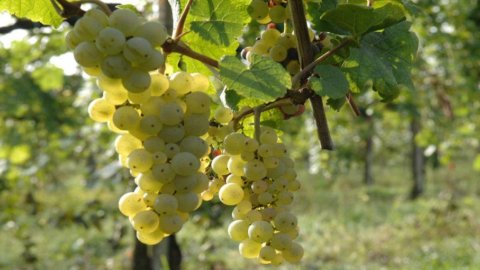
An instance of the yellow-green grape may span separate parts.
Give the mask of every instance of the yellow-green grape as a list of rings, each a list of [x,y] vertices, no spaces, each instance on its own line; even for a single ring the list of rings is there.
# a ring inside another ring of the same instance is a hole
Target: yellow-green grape
[[[191,91],[193,92],[196,91],[205,92],[209,90],[210,84],[208,77],[200,73],[191,73],[190,75],[192,76],[193,80]]]
[[[123,49],[123,53],[124,57],[134,64],[140,64],[145,62],[151,58],[154,50],[149,42],[145,39],[141,37],[134,37],[125,42]]]
[[[123,195],[119,200],[118,206],[121,213],[126,216],[130,217],[135,215],[137,213],[146,209],[147,207],[143,201],[142,197],[143,195],[136,193],[132,192],[128,192]]]
[[[243,160],[246,161],[250,161],[255,159],[255,153],[253,152],[248,151],[244,150],[240,155]]]
[[[139,69],[147,71],[152,71],[159,68],[161,66],[165,63],[165,58],[163,54],[161,52],[154,49],[151,53],[147,60],[139,65],[138,66]]]
[[[147,172],[140,173],[135,179],[136,184],[144,191],[147,192],[158,193],[158,191],[162,188],[163,184],[163,183],[156,179],[151,171],[147,171]]]
[[[239,185],[243,187],[244,183],[243,179],[239,176],[238,175],[230,174],[226,179],[226,183],[234,183]]]
[[[229,224],[228,229],[228,234],[229,236],[232,240],[240,242],[248,238],[248,230],[250,223],[245,220],[234,220]]]
[[[102,75],[98,77],[97,82],[98,87],[102,90],[106,92],[114,93],[118,91],[125,91],[126,93],[126,89],[123,86],[120,79],[118,79],[110,78],[104,75]]]
[[[244,201],[243,199],[238,205],[237,203],[236,209],[237,207],[239,211],[246,214],[247,213],[252,209],[252,203],[249,201],[244,197]]]
[[[176,213],[178,208],[178,201],[176,197],[172,195],[168,194],[159,194],[156,199],[154,203],[153,208],[158,214],[163,215],[172,215]]]
[[[184,119],[184,126],[186,135],[191,136],[201,136],[207,133],[209,129],[209,114],[189,114],[191,115],[187,115]]]
[[[262,221],[256,221],[251,224],[248,229],[248,235],[250,239],[260,243],[263,243],[268,241],[273,237],[274,231],[272,226],[269,222],[261,220]]]
[[[153,159],[153,163],[156,164],[161,164],[166,163],[168,158],[167,157],[165,153],[161,152],[156,152],[152,154]]]
[[[73,29],[82,39],[92,41],[96,38],[98,34],[105,26],[94,18],[86,16],[79,19],[75,24]]]
[[[131,71],[132,70],[130,62],[125,59],[122,55],[113,55],[106,57],[101,63],[101,69],[104,75],[105,75],[111,78],[120,78],[128,75]]]
[[[245,219],[250,223],[252,223],[256,221],[262,220],[262,214],[257,210],[256,209],[252,209],[246,214]]]
[[[65,41],[67,45],[67,46],[70,50],[74,50],[77,45],[81,42],[84,41],[76,32],[72,30],[67,33],[65,37]]]
[[[274,152],[273,145],[271,144],[263,144],[261,145],[260,145],[257,151],[258,155],[262,157],[263,158],[271,157],[274,156]]]
[[[128,98],[128,93],[122,86],[122,89],[120,89],[117,91],[107,92],[103,92],[103,98],[113,105],[120,105],[126,102]]]
[[[166,124],[160,132],[159,135],[165,142],[170,143],[176,143],[181,140],[185,135],[185,131],[184,127],[180,124],[173,126],[167,126]]]
[[[277,62],[281,62],[285,60],[287,57],[287,50],[284,46],[280,45],[276,45],[272,47],[269,52],[269,56],[275,61]]]
[[[277,253],[273,259],[271,261],[271,265],[278,266],[282,264],[285,260],[282,255],[282,254]]]
[[[278,138],[278,137],[276,134],[275,130],[267,128],[262,131],[260,137],[260,143],[265,144],[274,144],[277,142]]]
[[[261,210],[262,217],[264,220],[271,221],[274,219],[277,213],[276,209],[274,208],[265,208]]]
[[[171,75],[169,79],[170,79],[170,88],[174,89],[180,97],[191,91],[193,87],[192,87],[194,80],[190,74],[186,72],[180,71]]]
[[[213,199],[215,194],[214,193],[214,192],[208,189],[206,190],[201,193],[201,196],[202,200],[207,201],[209,201]]]
[[[298,191],[301,187],[301,183],[299,181],[295,180],[294,181],[290,181],[287,186],[288,190],[294,192],[294,191]]]
[[[177,232],[182,228],[183,224],[184,223],[182,218],[177,214],[166,214],[168,215],[163,215],[159,216],[159,228],[160,228],[167,234],[172,234]]]
[[[269,157],[264,157],[263,160],[265,167],[268,169],[276,168],[280,163],[280,161],[277,157],[271,156]]]
[[[151,81],[150,75],[145,71],[133,68],[126,76],[122,77],[122,83],[123,85],[129,92],[138,93],[146,91],[149,88]]]
[[[287,181],[292,181],[296,179],[297,177],[297,175],[294,169],[292,168],[288,168],[285,172],[285,176],[284,174],[285,179],[289,180]]]
[[[150,21],[143,24],[142,24],[136,28],[133,35],[136,36],[144,38],[150,42],[154,47],[160,46],[165,42],[168,36],[167,30],[166,29],[164,25],[159,22],[154,21]]]
[[[171,166],[172,165],[168,163],[165,163],[161,164],[156,164],[152,166],[152,173],[155,179],[159,181],[164,184],[169,183],[173,181],[175,177],[175,173]]]
[[[284,231],[289,231],[296,228],[297,226],[297,219],[292,213],[288,212],[280,212],[282,213],[278,213],[274,220],[274,224],[276,229],[283,232]]]
[[[258,195],[258,202],[263,205],[267,205],[274,201],[272,193],[266,192],[265,192]]]
[[[240,156],[231,156],[227,164],[227,167],[230,173],[231,173],[238,176],[243,176],[244,174],[244,173],[243,169],[246,163]]]
[[[295,264],[299,262],[302,258],[304,254],[304,250],[301,245],[297,243],[292,241],[292,242],[282,253],[283,256],[287,262]]]
[[[281,33],[281,32],[276,29],[272,28],[273,29],[268,29],[262,32],[261,37],[262,42],[263,42],[269,46],[271,47],[271,46],[275,45],[275,44],[280,37]]]
[[[176,190],[179,192],[184,193],[192,191],[196,184],[197,179],[196,174],[192,174],[187,176],[177,175],[176,176],[173,182],[174,182]]]
[[[288,234],[282,233],[275,233],[270,241],[272,247],[273,247],[277,250],[281,251],[285,251],[292,243],[292,241]]]
[[[165,150],[165,144],[163,140],[160,137],[156,136],[152,136],[143,141],[143,145],[145,149],[151,153],[162,152]]]
[[[159,218],[158,216],[154,211],[150,210],[144,210],[139,212],[130,220],[134,229],[141,232],[148,233],[152,232],[156,230],[159,224]]]
[[[132,36],[135,30],[141,23],[140,18],[132,10],[126,9],[117,9],[110,15],[108,21],[110,26],[115,28],[123,32],[126,37]]]
[[[237,155],[241,153],[243,149],[245,142],[246,138],[244,134],[238,133],[232,133],[228,135],[227,135],[224,140],[224,147],[226,152],[232,155]]]
[[[198,158],[200,158],[208,154],[209,150],[209,147],[207,143],[202,139],[198,137],[194,136],[188,136],[184,138],[183,139],[180,144],[180,150],[183,152],[189,152],[196,156]]]
[[[128,131],[129,133],[137,138],[142,141],[143,141],[150,137],[151,135],[152,134],[148,134],[141,131],[139,123],[138,125]]]
[[[163,185],[159,193],[166,194],[174,195],[177,191],[173,182],[166,183],[168,184]]]
[[[239,245],[239,251],[242,256],[246,258],[257,258],[262,247],[262,244],[257,242],[250,239],[244,239]]]
[[[244,196],[244,192],[241,186],[237,184],[231,183],[229,183],[222,186],[219,191],[219,198],[222,203],[226,205],[235,205],[242,201],[242,200]]]
[[[297,43],[296,39],[294,35],[289,33],[282,33],[279,39],[278,40],[277,44],[286,47],[287,49],[291,48],[295,48],[297,47]]]
[[[177,154],[180,152],[180,148],[177,144],[173,143],[169,143],[165,145],[165,151],[164,151],[168,158],[172,158]]]
[[[120,155],[128,156],[133,150],[137,149],[142,148],[142,142],[130,134],[126,133],[118,136],[115,141],[114,144],[116,152]]]
[[[269,12],[268,4],[265,1],[261,0],[253,0],[249,5],[247,8],[248,15],[249,14],[253,19],[257,20],[261,20],[267,17]]]
[[[151,78],[151,83],[149,89],[150,91],[152,96],[160,96],[164,94],[167,90],[169,86],[169,82],[168,78],[164,75],[160,73],[152,73],[150,74]]]
[[[105,122],[109,121],[112,117],[115,111],[115,106],[106,100],[102,98],[101,98],[93,100],[89,105],[88,108],[88,113],[91,119],[97,122]]]
[[[267,170],[264,165],[261,161],[255,159],[255,160],[248,161],[244,168],[244,173],[246,178],[254,181],[263,179],[263,178],[267,176]]]
[[[197,157],[191,153],[187,152],[181,152],[177,154],[172,158],[171,163],[172,167],[176,174],[187,176],[187,175],[191,175],[198,171],[199,167],[200,167],[200,163]]]
[[[208,189],[209,182],[209,178],[204,173],[198,172],[197,171],[196,178],[196,182],[194,188],[193,186],[193,191],[198,194],[203,192]]]
[[[267,23],[271,22],[271,20],[269,16],[267,15],[266,17],[262,19],[258,19],[257,22],[260,24],[269,24]]]
[[[276,201],[278,205],[288,205],[292,203],[293,201],[293,195],[291,192],[287,191],[281,191],[277,196],[277,201]]]
[[[214,118],[217,122],[222,124],[226,124],[229,122],[233,119],[233,113],[231,109],[229,108],[221,106],[216,109],[214,114]]]
[[[217,155],[212,161],[211,166],[213,171],[219,176],[221,176],[229,174],[228,166],[228,162],[230,158],[230,156],[228,155]]]
[[[170,102],[176,102],[178,97],[179,98],[180,98],[176,90],[170,88],[162,95],[162,99],[165,101]],[[170,82],[169,82],[170,84],[172,83]]]
[[[74,52],[74,57],[78,64],[79,63],[81,66],[86,67],[94,67],[100,65],[101,62],[103,58],[101,53],[97,48],[93,42],[89,41],[84,41],[79,44],[75,48]]]
[[[276,5],[269,9],[269,16],[272,22],[277,23],[284,23],[287,18],[287,12],[286,8],[281,5]]]
[[[149,245],[155,245],[161,242],[165,237],[166,236],[164,231],[159,227],[152,232],[148,233],[146,233],[137,231],[136,234],[137,239],[144,244]]]
[[[274,248],[270,246],[266,245],[262,247],[259,253],[259,258],[266,261],[271,261],[275,258],[276,254],[276,252]]]
[[[161,124],[160,120],[157,116],[153,115],[145,115],[140,121],[140,128],[141,132],[145,132],[144,133],[153,135],[158,133],[162,128],[163,125]]]
[[[209,96],[203,92],[192,92],[186,96],[185,101],[189,112],[199,114],[209,113],[210,111],[210,106],[211,102]]]
[[[144,149],[136,149],[129,154],[127,160],[127,164],[130,169],[134,171],[140,172],[144,172],[148,170],[152,167],[153,163],[153,158],[151,153]]]
[[[173,102],[169,102],[160,107],[160,114],[158,115],[163,124],[173,126],[178,124],[183,120],[184,114],[182,109],[178,104]]]
[[[115,28],[110,27],[106,27],[100,31],[96,38],[95,43],[99,51],[106,55],[115,55],[121,53],[126,40],[125,36],[122,32]]]
[[[293,75],[299,72],[300,70],[300,64],[298,60],[292,60],[287,64],[286,69],[289,73],[289,74]],[[295,111],[296,112],[298,109]]]
[[[148,207],[152,207],[155,200],[157,196],[156,192],[145,192],[142,197],[142,198],[144,202]]]
[[[253,152],[257,150],[259,146],[259,144],[257,140],[252,138],[246,138],[245,142],[244,143],[244,150],[251,152]]]
[[[188,192],[186,193],[178,193],[174,195],[177,197],[178,203],[178,210],[182,212],[191,212],[197,209],[200,205],[201,201],[200,196],[193,192]]]
[[[153,115],[160,116],[162,112],[161,113],[161,109],[166,103],[161,97],[153,96],[151,96],[146,102],[142,103],[140,108],[143,114],[146,115]]]
[[[108,21],[108,17],[104,12],[99,9],[89,9],[84,15],[84,17],[88,17],[93,19],[97,21],[99,23],[104,26],[107,26],[109,22]]]
[[[262,180],[256,180],[258,181],[254,181],[251,185],[251,190],[256,194],[260,194],[266,191],[268,187],[268,183],[266,181]]]
[[[253,53],[259,55],[267,55],[269,52],[270,47],[271,49],[271,45],[261,40],[259,41],[257,41],[252,48],[251,53]],[[247,56],[247,60],[251,62],[251,58],[250,60]]]
[[[130,130],[136,127],[140,121],[140,117],[138,113],[133,107],[129,106],[124,106],[117,108],[117,109],[113,115],[113,116],[112,120],[116,127],[117,127],[122,130]]]
[[[93,67],[83,67],[83,71],[88,75],[93,77],[97,77],[101,76],[102,72],[99,66],[95,66]]]

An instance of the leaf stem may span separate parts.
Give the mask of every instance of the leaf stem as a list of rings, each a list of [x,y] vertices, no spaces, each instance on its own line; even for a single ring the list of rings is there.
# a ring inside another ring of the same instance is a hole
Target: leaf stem
[[[261,129],[260,124],[261,118],[261,114],[263,110],[266,105],[261,105],[254,108],[254,134],[255,138],[259,143],[260,141]]]
[[[176,27],[173,35],[173,39],[176,41],[181,39],[180,38],[183,36],[183,32],[186,20],[188,14],[192,4],[193,4],[193,0],[189,0],[185,6],[184,10],[183,10]]]
[[[361,113],[358,107],[353,98],[353,94],[352,96],[351,92],[348,92],[346,96],[346,99],[352,111],[357,117],[361,115]]]

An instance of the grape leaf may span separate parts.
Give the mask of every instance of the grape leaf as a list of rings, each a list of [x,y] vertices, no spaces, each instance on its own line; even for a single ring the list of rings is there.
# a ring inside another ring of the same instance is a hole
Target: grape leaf
[[[0,11],[6,11],[15,16],[21,18],[26,18],[32,21],[39,22],[45,25],[51,25],[57,27],[62,23],[63,19],[57,12],[52,4],[50,0],[0,0]]]
[[[336,99],[344,97],[348,92],[349,88],[349,84],[343,72],[337,67],[330,65],[318,65],[314,70],[315,75],[311,77],[309,81],[312,88],[318,95],[323,96],[327,96],[331,98]]]
[[[253,55],[252,62],[249,66],[244,65],[239,59],[233,56],[224,56],[220,62],[220,77],[223,82],[229,89],[237,91],[238,94],[243,96],[248,99],[253,98],[257,99],[263,102],[267,102],[281,96],[285,93],[286,89],[291,87],[291,78],[287,71],[278,63],[269,58],[256,55]]]
[[[362,92],[371,87],[380,94],[380,96],[386,100],[390,100],[396,97],[403,86],[413,90],[414,88],[411,78],[410,70],[414,60],[418,45],[418,40],[414,33],[409,31],[410,23],[404,22],[385,29],[385,31],[381,33],[376,32],[367,34],[362,40],[359,48],[351,48],[349,56],[342,65],[342,70],[347,73],[347,77],[350,82],[350,87],[353,92]]]

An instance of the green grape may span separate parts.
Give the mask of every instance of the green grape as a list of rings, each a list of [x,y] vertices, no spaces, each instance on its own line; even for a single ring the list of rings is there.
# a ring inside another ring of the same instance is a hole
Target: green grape
[[[277,213],[278,212],[274,209],[276,208],[265,208],[261,210],[262,218],[267,221],[272,221],[275,217]]]
[[[297,177],[297,175],[294,169],[292,168],[287,168],[284,174],[285,179],[289,180],[287,181],[292,181],[296,179]]]
[[[286,8],[281,5],[277,5],[269,9],[269,17],[270,17],[272,22],[277,23],[284,23],[287,18],[287,12]]]
[[[288,205],[292,203],[293,201],[293,195],[291,192],[287,191],[281,191],[277,196],[277,204],[280,205]]]
[[[130,217],[135,215],[137,213],[146,209],[147,207],[143,201],[142,197],[143,195],[136,193],[132,192],[128,192],[123,195],[119,200],[118,206],[121,213],[126,216]]]
[[[166,214],[168,215],[163,215],[159,216],[159,224],[158,226],[167,234],[172,234],[177,232],[181,229],[183,225],[183,221],[181,217],[177,214]]]
[[[270,246],[266,245],[262,247],[259,253],[259,258],[266,261],[271,261],[275,258],[276,254],[276,252],[274,248]]]
[[[244,183],[243,179],[239,176],[238,175],[230,174],[226,179],[226,183],[234,183],[239,185],[243,187]]]
[[[165,145],[165,154],[166,154],[168,158],[172,158],[177,154],[180,152],[180,148],[177,144],[173,143],[169,143]]]
[[[254,209],[252,209],[246,214],[245,218],[249,223],[253,223],[253,222],[262,220],[262,215],[258,210]]]
[[[266,181],[262,180],[256,180],[258,181],[254,181],[251,185],[251,190],[256,194],[260,194],[266,191],[268,187],[268,183]]]
[[[88,108],[88,113],[91,119],[97,122],[105,122],[109,121],[112,117],[115,111],[115,106],[107,101],[106,99],[101,98],[93,100],[89,105]]]
[[[179,211],[184,212],[190,212],[196,210],[200,205],[201,201],[200,196],[193,192],[188,192],[186,193],[178,193],[174,195],[177,197],[178,203],[178,207]]]
[[[284,61],[287,57],[287,48],[281,45],[274,45],[269,51],[269,55],[274,61],[279,62],[280,62]]]
[[[126,89],[123,87],[120,79],[116,79],[108,77],[104,75],[102,75],[98,77],[97,82],[98,87],[105,92],[114,93],[118,91],[125,91],[126,93]]]
[[[209,129],[209,114],[189,114],[191,115],[187,115],[184,119],[184,126],[186,135],[191,136],[201,136],[207,133]]]
[[[136,149],[129,154],[127,160],[127,164],[130,169],[139,172],[145,172],[151,168],[153,164],[153,158],[151,153],[144,149]]]
[[[196,178],[196,183],[194,187],[193,186],[193,191],[196,193],[201,193],[208,189],[209,182],[209,178],[204,173],[198,172],[197,171]]]
[[[145,39],[141,37],[134,37],[128,40],[127,40],[123,49],[123,56],[131,62],[135,64],[140,64],[145,62],[149,60],[154,52],[154,50],[149,42]]]
[[[297,191],[301,188],[301,183],[299,181],[295,180],[294,181],[290,181],[288,184],[287,189],[292,192]]]
[[[243,149],[250,152],[253,152],[257,150],[259,146],[259,144],[257,140],[252,138],[246,138],[245,142],[244,143]]]
[[[153,50],[151,55],[149,59],[138,66],[139,69],[147,71],[153,71],[159,68],[165,63],[165,59],[164,55],[160,51],[154,50]]]
[[[214,119],[219,123],[223,124],[227,124],[229,122],[233,119],[233,113],[231,109],[226,107],[219,106],[215,111],[214,115]]]
[[[263,205],[267,205],[272,202],[274,201],[272,194],[268,192],[265,192],[258,195],[258,202]]]
[[[232,133],[228,135],[227,135],[224,140],[224,147],[226,152],[232,155],[237,155],[241,153],[244,147],[246,138],[244,134],[238,133]]]
[[[300,70],[300,64],[298,60],[292,60],[287,64],[286,69],[289,73],[290,75],[294,75],[298,73]],[[295,105],[295,112],[299,111],[298,110],[298,109]]]
[[[185,175],[183,176],[191,175],[197,172],[200,166],[200,163],[197,157],[192,154],[188,152],[180,152],[173,157],[171,161],[172,167],[175,172],[176,173],[180,175]]]
[[[253,152],[245,151],[245,148],[240,155],[243,160],[246,161],[250,161],[255,159],[255,153]]]
[[[133,150],[138,149],[142,147],[142,142],[133,136],[127,133],[121,135],[117,137],[114,144],[116,152],[120,155],[123,155],[128,156]]]
[[[194,92],[194,91],[207,92],[210,86],[210,82],[207,76],[204,75],[200,73],[191,73],[190,75],[192,76],[193,80],[191,91]]]
[[[288,248],[284,251],[282,253],[283,256],[287,262],[295,264],[300,262],[304,254],[304,251],[301,245],[297,243],[292,241],[292,242]]]
[[[210,97],[206,94],[202,92],[193,92],[187,95],[186,96],[185,101],[189,112],[199,114],[209,113],[210,111]]]
[[[165,194],[167,194],[174,195],[177,191],[173,182],[170,182],[162,186],[162,190],[161,188],[160,193]]]
[[[144,210],[139,212],[130,220],[134,229],[141,232],[148,233],[152,232],[156,230],[159,224],[159,218],[158,216],[154,211],[150,210]]]
[[[253,0],[249,5],[247,8],[247,11],[250,16],[251,17],[256,20],[261,20],[268,16],[269,10],[268,5],[265,1],[261,0]]]
[[[194,136],[188,136],[184,138],[183,139],[180,144],[180,150],[183,152],[189,152],[196,156],[198,158],[205,157],[203,156],[207,155],[209,151],[209,147],[207,143],[202,139],[198,137]]]
[[[150,91],[152,96],[160,96],[164,94],[167,90],[169,86],[169,82],[168,78],[164,75],[160,73],[150,73],[151,79],[151,83],[149,89]]]
[[[126,41],[126,39],[123,33],[115,28],[110,27],[106,27],[99,32],[96,38],[95,43],[99,51],[106,55],[115,55],[121,53],[124,45]]]
[[[260,137],[260,143],[265,144],[274,144],[277,142],[278,138],[278,137],[276,134],[275,130],[274,130],[270,128],[264,128],[264,130],[262,130]]]
[[[246,213],[244,212],[242,212],[238,209],[240,208],[234,207],[234,209],[232,211],[232,218],[235,220],[240,220],[245,219],[246,215]]]
[[[244,169],[244,174],[246,178],[254,181],[263,179],[263,178],[267,176],[267,170],[264,165],[260,160],[254,159],[255,160],[248,161],[245,166]]]
[[[227,165],[230,158],[230,156],[228,155],[217,155],[212,161],[211,165],[212,169],[217,175],[221,176],[229,174],[228,166]]]
[[[261,33],[261,41],[270,47],[272,47],[277,41],[280,37],[281,33],[276,29],[267,29]]]
[[[274,224],[276,229],[283,232],[284,231],[288,231],[296,228],[297,226],[297,219],[292,213],[288,212],[282,212],[277,214],[274,220]]]
[[[162,187],[163,183],[156,179],[151,171],[145,171],[147,172],[140,173],[135,179],[136,184],[144,191],[147,192],[157,193]]]
[[[141,104],[141,110],[144,115],[155,115],[159,117],[162,114],[161,109],[166,103],[161,97],[153,96],[155,97],[150,97],[147,101]]]
[[[158,133],[162,128],[162,125],[159,118],[157,116],[153,115],[145,115],[140,121],[140,130],[145,133],[153,135]]]
[[[289,231],[283,232],[285,233],[289,235],[289,236],[292,240],[298,238],[299,234],[299,228],[297,227],[294,229]]]
[[[98,34],[105,26],[95,19],[91,17],[84,16],[78,20],[77,21],[74,26],[74,30],[77,34],[79,36],[83,39],[85,40],[92,41],[96,38]]]
[[[105,58],[102,62],[100,66],[102,71],[105,76],[112,78],[120,78],[128,75],[131,71],[132,70],[130,62],[129,62],[121,55],[113,55]]]
[[[279,166],[275,167],[277,168],[272,168],[267,170],[267,176],[274,179],[282,176],[286,170],[285,166],[284,166],[283,162],[280,162]]]
[[[231,183],[229,183],[222,186],[219,191],[219,198],[222,203],[226,205],[235,205],[242,201],[242,200],[244,196],[244,192],[241,186],[237,184]]]
[[[165,125],[164,128],[160,131],[159,135],[165,142],[170,143],[176,143],[183,139],[185,135],[185,131],[184,127],[180,124],[173,126],[169,126]]]
[[[170,88],[162,95],[162,99],[165,101],[172,102],[176,102],[179,97],[177,91],[171,88]],[[171,82],[168,83],[171,84]]]
[[[117,108],[117,109],[113,115],[113,116],[112,120],[116,127],[117,127],[122,130],[130,130],[136,127],[140,121],[140,117],[138,113],[133,107],[129,106],[124,106]]]
[[[149,245],[155,245],[159,243],[164,239],[166,235],[164,231],[159,227],[157,227],[154,231],[149,233],[145,233],[137,231],[136,234],[137,239],[144,244]]]
[[[160,107],[160,114],[158,115],[163,124],[172,126],[177,125],[183,120],[184,114],[182,109],[178,104],[173,102],[169,102]]]
[[[191,192],[195,186],[196,184],[197,178],[196,174],[192,174],[187,176],[177,175],[174,180],[175,187],[177,191],[182,193]]]
[[[117,9],[110,15],[109,20],[109,25],[112,27],[116,28],[122,32],[123,32],[126,37],[132,36],[137,27],[139,26],[141,22],[139,17],[132,10],[126,9]]]
[[[297,41],[294,35],[289,33],[282,33],[279,39],[278,40],[277,45],[279,45],[283,46],[288,49],[291,48],[296,48],[297,46]]]
[[[237,204],[236,208],[238,208],[240,212],[245,213],[245,214],[249,212],[252,208],[252,205],[250,201],[246,200],[245,201],[245,197],[239,204]]]
[[[148,207],[152,207],[155,200],[158,194],[150,192],[145,192],[142,197],[142,198],[144,202]]]
[[[201,196],[202,200],[207,201],[208,201],[212,200],[215,194],[214,193],[214,192],[207,189],[208,190],[203,191],[201,194]]]
[[[120,105],[126,102],[128,98],[128,92],[123,89],[123,86],[119,91],[111,92],[103,92],[103,98],[113,105]]]
[[[144,38],[149,41],[152,45],[153,46],[161,46],[166,40],[168,36],[167,30],[164,25],[159,22],[154,21],[150,21],[143,24],[142,24],[136,28],[133,35],[136,36]]]
[[[243,169],[246,163],[240,156],[231,156],[228,163],[227,162],[227,167],[230,173],[235,174],[233,175],[243,176],[244,174],[244,173]]]
[[[250,239],[260,243],[263,243],[268,241],[273,237],[274,231],[272,226],[269,222],[261,220],[262,221],[256,221],[251,224],[248,229],[248,235]]]
[[[263,158],[271,157],[274,155],[274,151],[273,146],[272,144],[264,144],[260,145],[257,151],[258,155]]]
[[[284,144],[282,143],[277,143],[273,144],[273,152],[274,156],[280,158],[284,157],[287,154],[287,150]],[[282,160],[283,160],[286,167],[293,167],[293,162],[290,158],[286,159],[283,158]]]
[[[131,70],[126,76],[122,77],[122,83],[123,85],[129,92],[138,93],[146,91],[149,88],[151,81],[150,75],[146,72],[138,69],[132,68]]]
[[[228,234],[229,236],[232,240],[240,242],[248,238],[248,229],[250,224],[245,220],[234,220],[229,224],[228,229]]]
[[[67,46],[70,50],[74,50],[77,45],[83,41],[86,41],[80,37],[76,32],[72,30],[67,33],[65,37],[65,41],[67,45]]]
[[[138,123],[134,128],[129,130],[128,132],[132,135],[139,139],[139,140],[143,141],[150,137],[152,135],[148,134],[147,134],[141,131],[140,126]]]
[[[99,66],[96,66],[92,67],[83,67],[83,71],[88,75],[94,77],[98,77],[102,75],[102,72],[100,67]]]
[[[160,137],[156,136],[152,136],[148,138],[143,142],[143,147],[148,151],[151,153],[162,152],[165,150],[165,144],[163,140]]]
[[[166,163],[168,158],[167,157],[165,153],[161,152],[156,152],[152,154],[153,159],[153,163],[156,164],[161,164]]]
[[[261,41],[257,41],[252,48],[251,53],[253,53],[259,55],[265,55],[269,54],[269,50],[271,47],[269,44],[260,40]],[[251,61],[247,56],[247,61],[248,59],[251,63]]]
[[[155,164],[152,166],[152,170],[151,170],[154,177],[156,179],[162,183],[165,184],[173,181],[175,177],[175,173],[169,163],[165,163],[163,164]]]
[[[74,57],[78,64],[79,63],[81,66],[86,67],[94,67],[100,65],[101,62],[103,57],[93,42],[89,41],[82,41],[74,50]]]
[[[270,242],[272,247],[280,251],[285,251],[292,243],[292,241],[288,234],[282,233],[275,233],[271,239]]]
[[[250,239],[244,239],[239,245],[239,251],[242,256],[246,258],[257,258],[259,254],[262,244],[257,242]]]
[[[93,9],[88,10],[83,16],[84,17],[88,17],[93,19],[102,25],[106,27],[109,23],[108,21],[108,17],[102,10],[93,8]]]
[[[271,260],[271,264],[275,266],[279,266],[279,265],[283,264],[283,263],[285,260],[282,255],[277,253],[273,259]]]
[[[172,215],[176,213],[178,208],[178,201],[176,197],[172,195],[168,194],[159,194],[156,199],[154,203],[153,208],[159,215]]]
[[[271,22],[271,20],[269,16],[267,15],[265,18],[261,19],[257,19],[257,22],[260,24],[269,24],[267,23]]]
[[[193,86],[194,79],[192,77],[189,73],[181,71],[180,71],[171,75],[169,79],[170,79],[170,88],[171,88],[176,91],[179,96],[184,96],[182,95],[186,94],[192,90]]]
[[[276,168],[280,163],[280,160],[276,157],[264,157],[263,160],[265,167],[268,169]]]

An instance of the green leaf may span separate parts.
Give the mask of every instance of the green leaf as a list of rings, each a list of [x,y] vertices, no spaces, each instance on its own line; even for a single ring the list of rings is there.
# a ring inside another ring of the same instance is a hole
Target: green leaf
[[[473,167],[475,171],[480,171],[480,154],[478,155],[477,155],[473,163]]]
[[[364,34],[393,25],[405,19],[404,7],[400,3],[394,2],[389,2],[380,7],[375,8],[353,4],[347,4],[339,5],[334,9],[327,11],[320,19],[330,26],[330,31],[335,33],[344,35],[346,32],[356,37],[360,37]]]
[[[344,97],[342,98],[335,99],[329,98],[326,103],[332,108],[337,111],[339,111],[344,104],[345,104],[346,100]]]
[[[58,90],[62,88],[64,84],[64,79],[63,75],[64,75],[63,69],[57,67],[50,64],[47,64],[43,66],[36,69],[32,72],[32,77],[36,83],[41,89],[45,91],[52,90]]]
[[[15,16],[21,18],[26,18],[32,21],[39,22],[46,25],[52,25],[58,27],[62,23],[63,19],[56,11],[50,0],[0,0],[0,11],[6,11]]]
[[[252,58],[252,62],[249,67],[244,64],[237,58],[233,56],[225,56],[220,62],[220,77],[223,82],[229,89],[237,91],[238,94],[243,96],[248,99],[252,98],[257,99],[263,102],[267,102],[283,95],[286,91],[286,89],[291,87],[291,77],[281,64],[278,63],[269,58],[255,55]]]
[[[390,100],[396,97],[401,89],[406,87],[413,90],[414,88],[411,78],[410,70],[414,60],[418,45],[418,41],[415,35],[409,31],[410,24],[405,22],[388,28],[383,33],[370,33],[363,38],[359,48],[350,48],[350,55],[342,65],[342,70],[347,73],[347,77],[350,82],[350,87],[353,92],[362,92],[371,88],[379,93],[381,97],[386,100]]]
[[[314,70],[315,75],[311,77],[309,81],[312,88],[318,95],[323,96],[327,96],[331,98],[336,99],[344,97],[348,92],[349,88],[349,84],[345,76],[341,70],[337,67],[329,65],[318,65]]]

